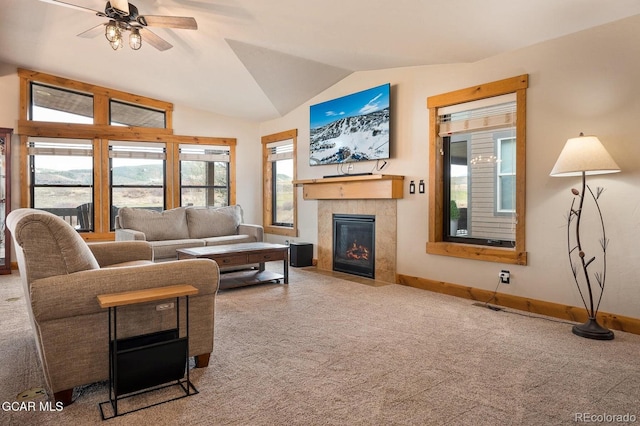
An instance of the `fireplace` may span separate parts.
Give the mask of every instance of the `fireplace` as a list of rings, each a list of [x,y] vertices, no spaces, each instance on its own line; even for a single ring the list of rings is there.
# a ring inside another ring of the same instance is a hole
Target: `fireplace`
[[[370,278],[375,278],[375,216],[371,215],[359,215],[333,214],[333,270],[343,272],[349,273]]]

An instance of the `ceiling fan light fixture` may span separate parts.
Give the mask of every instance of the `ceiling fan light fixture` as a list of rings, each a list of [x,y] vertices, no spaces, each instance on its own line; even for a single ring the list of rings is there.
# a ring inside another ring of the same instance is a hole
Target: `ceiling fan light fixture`
[[[106,25],[105,30],[105,36],[109,42],[113,42],[120,34],[119,28],[114,20],[110,20],[108,24]]]
[[[129,45],[132,50],[138,50],[141,48],[142,42],[142,38],[137,28],[133,28],[129,37]]]
[[[113,41],[110,41],[110,44],[113,50],[118,50],[119,48],[123,48],[123,41],[120,33],[118,30],[118,33],[116,37]]]
[[[98,36],[103,31],[107,40],[115,51],[124,46],[123,33],[130,30],[129,45],[132,50],[139,50],[142,45],[142,34],[145,38],[145,42],[157,50],[162,52],[173,47],[170,43],[146,28],[147,26],[153,27],[196,30],[198,27],[195,18],[190,17],[155,15],[141,15],[136,7],[127,0],[110,0],[106,2],[104,12],[70,3],[74,0],[40,0],[50,3],[73,8],[89,12],[98,17],[107,19],[106,23],[99,24],[77,35],[84,38],[92,38]]]

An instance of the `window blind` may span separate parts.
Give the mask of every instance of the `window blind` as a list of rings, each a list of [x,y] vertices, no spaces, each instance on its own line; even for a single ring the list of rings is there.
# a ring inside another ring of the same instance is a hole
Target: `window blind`
[[[148,159],[153,159],[162,160],[166,159],[165,143],[152,143],[144,142],[146,143],[123,142],[111,142],[109,146],[109,158],[125,158]]]
[[[92,142],[88,140],[57,139],[51,138],[29,138],[28,145],[28,151],[29,155],[47,155],[70,156],[93,156]]]
[[[450,106],[438,109],[439,123],[439,136],[446,136],[458,133],[465,133],[474,131],[489,130],[493,130],[503,128],[510,128],[516,126],[516,103],[515,94],[504,95]]]
[[[267,160],[271,162],[289,159],[293,159],[293,139],[280,141],[266,144],[267,154]]]
[[[205,161],[230,162],[230,147],[226,146],[196,145],[185,145],[181,144],[179,147],[179,159],[182,161]]]

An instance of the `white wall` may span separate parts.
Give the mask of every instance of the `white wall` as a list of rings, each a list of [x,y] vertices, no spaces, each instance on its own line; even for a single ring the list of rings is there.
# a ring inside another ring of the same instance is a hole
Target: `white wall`
[[[9,128],[16,130],[19,117],[19,80],[16,67],[0,63],[0,127]],[[19,206],[19,171],[17,166],[12,166],[12,182],[11,205],[14,208]],[[12,141],[11,150],[12,164],[19,164],[19,138],[14,134]]]
[[[19,115],[19,79],[17,73],[16,67],[7,65],[0,62],[0,127],[11,128],[16,128]]]
[[[383,173],[405,175],[405,198],[398,201],[398,273],[459,284],[494,291],[500,269],[510,269],[513,283],[499,287],[500,292],[582,307],[567,261],[565,217],[572,198],[569,189],[579,183],[578,178],[550,178],[549,173],[566,140],[582,132],[598,136],[622,169],[620,174],[597,176],[588,180],[591,186],[606,186],[601,202],[609,239],[607,286],[601,307],[602,311],[640,318],[640,260],[636,250],[640,236],[640,109],[640,41],[637,30],[640,25],[640,15],[631,18],[475,63],[390,69],[355,73],[282,118],[260,124],[260,134],[264,135],[294,128],[298,128],[298,179],[308,179],[336,173],[335,166],[308,166],[309,128],[309,105],[388,82],[392,85],[393,157]],[[428,128],[427,97],[522,74],[529,74],[527,110],[527,167],[526,226],[528,266],[518,266],[426,254],[425,248],[428,236],[428,194],[408,194],[408,181],[424,179],[428,186]],[[299,189],[299,241],[317,242],[317,202],[303,200]],[[354,172],[371,171],[372,163],[357,164]]]

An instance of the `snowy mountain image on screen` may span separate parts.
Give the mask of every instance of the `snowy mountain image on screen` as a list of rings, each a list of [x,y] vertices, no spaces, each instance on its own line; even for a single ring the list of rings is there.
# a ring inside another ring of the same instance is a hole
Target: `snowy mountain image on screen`
[[[387,85],[371,89],[311,107],[310,154],[310,165],[330,164],[381,159],[389,157],[389,130],[390,116]]]

